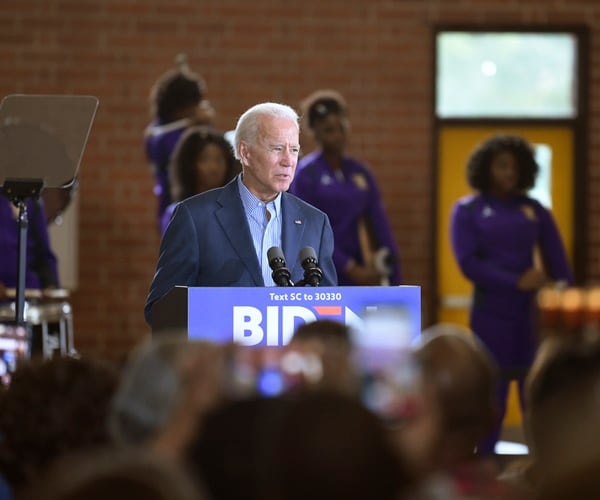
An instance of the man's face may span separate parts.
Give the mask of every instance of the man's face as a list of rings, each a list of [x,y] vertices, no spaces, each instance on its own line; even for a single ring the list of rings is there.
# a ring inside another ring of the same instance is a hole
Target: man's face
[[[299,143],[299,132],[297,124],[292,120],[265,115],[259,118],[260,122],[256,144],[249,144],[243,140],[240,146],[240,155],[243,166],[243,182],[250,191],[261,200],[265,202],[273,200],[279,193],[287,190],[292,182],[295,172],[300,148]]]

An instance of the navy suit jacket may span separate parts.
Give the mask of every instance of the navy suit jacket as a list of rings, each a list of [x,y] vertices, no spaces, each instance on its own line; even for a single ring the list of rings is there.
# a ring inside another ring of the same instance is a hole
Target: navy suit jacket
[[[236,178],[223,187],[199,194],[185,200],[178,204],[161,242],[157,266],[144,309],[146,321],[151,324],[151,306],[175,286],[265,286],[239,191]],[[302,247],[309,246],[314,248],[323,273],[322,286],[337,286],[337,276],[332,258],[334,245],[333,233],[327,215],[291,194],[284,192],[281,199],[282,227],[282,248],[293,282],[300,281],[305,274],[297,257]]]

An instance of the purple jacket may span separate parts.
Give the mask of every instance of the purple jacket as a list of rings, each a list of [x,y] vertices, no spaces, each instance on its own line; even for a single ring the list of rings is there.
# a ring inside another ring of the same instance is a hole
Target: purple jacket
[[[171,202],[170,184],[168,174],[168,165],[172,154],[180,138],[191,123],[189,119],[183,119],[178,121],[166,124],[154,123],[147,127],[144,138],[146,154],[152,166],[155,179],[154,193],[158,198],[158,206],[157,219],[160,227],[162,223],[161,220],[167,207]]]
[[[305,156],[299,161],[295,178],[289,191],[327,214],[331,223],[335,240],[335,247],[333,257],[340,285],[354,285],[345,272],[349,260],[353,260],[360,264],[364,264],[358,232],[359,221],[364,217],[370,226],[371,234],[378,248],[387,247],[392,255],[391,261],[392,272],[390,279],[390,285],[400,285],[401,277],[398,250],[392,234],[388,218],[383,206],[379,190],[374,177],[368,167],[348,156],[343,158],[342,169],[343,178],[338,178],[330,167],[321,151],[317,150]]]
[[[535,291],[523,291],[516,288],[519,277],[534,264],[534,253],[539,252],[546,272],[551,279],[573,283],[573,277],[558,230],[550,212],[534,199],[524,196],[516,196],[508,200],[501,200],[490,195],[480,194],[464,197],[455,204],[451,218],[451,240],[456,260],[463,273],[474,285],[474,301],[471,312],[471,329],[482,339],[501,366],[522,367],[530,364],[536,349]]]
[[[27,236],[26,269],[25,284],[26,288],[41,289],[46,287],[59,285],[57,266],[57,260],[50,246],[46,221],[42,205],[29,199],[27,205],[28,225]],[[0,194],[0,280],[6,287],[15,288],[17,284],[18,256],[18,223],[13,214],[11,202]]]

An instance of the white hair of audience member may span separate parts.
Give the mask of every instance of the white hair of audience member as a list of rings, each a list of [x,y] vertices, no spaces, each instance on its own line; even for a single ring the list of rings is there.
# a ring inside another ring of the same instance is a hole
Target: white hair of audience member
[[[209,373],[211,360],[217,358],[219,346],[208,342],[189,340],[178,332],[167,332],[159,338],[151,339],[143,343],[132,352],[123,372],[120,385],[113,400],[109,421],[109,431],[114,441],[119,444],[140,445],[148,443],[164,430],[177,413],[181,413],[182,406],[189,403],[190,393],[195,390],[194,386],[204,383],[214,374]],[[188,408],[189,412],[196,411],[192,408]]]

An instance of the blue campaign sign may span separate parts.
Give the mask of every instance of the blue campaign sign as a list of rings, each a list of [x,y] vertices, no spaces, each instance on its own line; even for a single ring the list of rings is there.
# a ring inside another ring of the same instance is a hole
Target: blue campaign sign
[[[355,287],[208,287],[192,287],[188,289],[188,338],[193,339],[206,339],[218,342],[234,342],[249,346],[280,346],[288,343],[294,331],[301,323],[324,319],[336,320],[353,327],[362,327],[365,318],[382,311],[395,312],[387,317],[399,318],[401,330],[413,340],[419,336],[421,329],[421,295],[419,286],[367,287]]]

